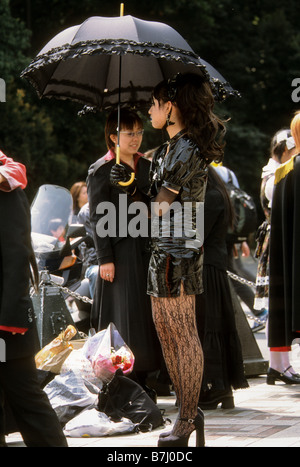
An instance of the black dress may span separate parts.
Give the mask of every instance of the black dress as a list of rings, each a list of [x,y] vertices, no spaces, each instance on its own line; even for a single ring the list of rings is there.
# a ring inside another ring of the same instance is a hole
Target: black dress
[[[126,344],[130,347],[135,356],[134,372],[148,372],[160,369],[162,357],[161,349],[153,322],[150,298],[147,294],[147,276],[150,253],[149,248],[149,241],[147,237],[134,237],[124,230],[124,216],[133,200],[121,191],[123,190],[111,184],[109,178],[111,168],[115,161],[110,152],[91,166],[87,182],[90,208],[90,218],[99,265],[114,261],[115,267],[115,278],[113,282],[103,280],[98,275],[91,317],[91,325],[98,331],[106,329],[110,322],[114,323]],[[98,203],[110,201],[115,206],[116,222],[111,235],[102,238],[97,235],[101,222],[105,223],[105,216],[96,212]],[[149,186],[149,177],[150,161],[137,155],[135,157],[138,189],[142,192],[147,193]],[[133,216],[128,213],[126,227],[128,227]],[[132,172],[132,168],[127,166],[128,172]],[[122,220],[118,221],[122,215]]]
[[[225,203],[223,195],[220,191],[212,186],[209,178],[205,200],[204,217],[204,228],[205,232],[204,247],[204,257],[203,278],[204,294],[196,296],[196,311],[199,335],[204,354],[204,371],[201,394],[208,390],[217,391],[229,391],[232,387],[236,389],[249,387],[244,374],[242,352],[235,321],[234,310],[226,268],[227,260],[226,235],[228,224],[225,214]]]

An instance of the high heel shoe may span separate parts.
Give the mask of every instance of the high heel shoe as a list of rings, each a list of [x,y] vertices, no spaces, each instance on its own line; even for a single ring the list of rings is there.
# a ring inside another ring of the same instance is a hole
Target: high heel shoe
[[[267,372],[267,378],[266,383],[269,385],[275,385],[276,380],[284,382],[286,384],[291,385],[296,384],[300,384],[300,378],[296,377],[296,375],[289,376],[285,374],[289,369],[290,367],[288,368],[282,372],[277,371],[272,368],[269,368]]]
[[[180,421],[184,421],[189,423],[190,425],[194,425],[194,429],[187,435],[180,436],[174,435],[170,432],[169,434],[165,433],[166,436],[160,436],[158,442],[158,447],[187,447],[190,436],[195,429],[196,431],[196,447],[205,447],[204,426],[204,416],[203,418],[199,412],[194,419],[179,418]]]
[[[204,430],[204,414],[202,410],[201,410],[198,406],[197,411],[198,414],[200,418],[201,416],[203,427],[203,432]],[[159,436],[159,438],[165,438],[169,436],[172,432],[172,430],[166,432],[162,432]]]

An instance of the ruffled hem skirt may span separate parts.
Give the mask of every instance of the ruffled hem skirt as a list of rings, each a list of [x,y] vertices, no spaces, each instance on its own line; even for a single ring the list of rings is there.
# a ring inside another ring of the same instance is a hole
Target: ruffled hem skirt
[[[204,293],[196,296],[196,310],[197,324],[204,355],[204,371],[202,383],[202,391],[213,390],[223,390],[248,388],[248,383],[244,373],[244,369],[242,351],[240,340],[237,331],[230,288],[226,271],[223,271],[209,265],[204,265],[203,272],[203,279]]]

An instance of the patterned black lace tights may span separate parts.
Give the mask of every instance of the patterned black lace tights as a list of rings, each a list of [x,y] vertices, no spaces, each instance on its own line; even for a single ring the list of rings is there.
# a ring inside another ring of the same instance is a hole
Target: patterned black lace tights
[[[181,418],[192,419],[196,416],[203,372],[203,354],[197,330],[195,318],[195,296],[187,295],[181,290],[181,296],[173,298],[163,298],[151,297],[152,301],[153,318],[161,344],[166,364],[176,395],[179,408],[179,415],[173,429],[172,434],[176,436],[184,436],[189,434],[192,430],[190,424],[179,419]]]

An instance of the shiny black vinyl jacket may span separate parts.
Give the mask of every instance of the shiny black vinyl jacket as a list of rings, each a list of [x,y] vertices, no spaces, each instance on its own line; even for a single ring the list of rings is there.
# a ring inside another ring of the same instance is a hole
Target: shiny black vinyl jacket
[[[186,294],[191,295],[203,293],[202,276],[203,261],[204,211],[204,202],[207,180],[207,161],[202,155],[198,146],[182,131],[158,149],[153,158],[150,174],[152,180],[151,191],[152,200],[161,199],[156,197],[162,187],[178,192],[167,214],[162,217],[154,216],[152,208],[151,225],[151,246],[152,252],[149,269],[148,280],[148,294],[158,297],[174,297],[179,296],[182,283]]]

